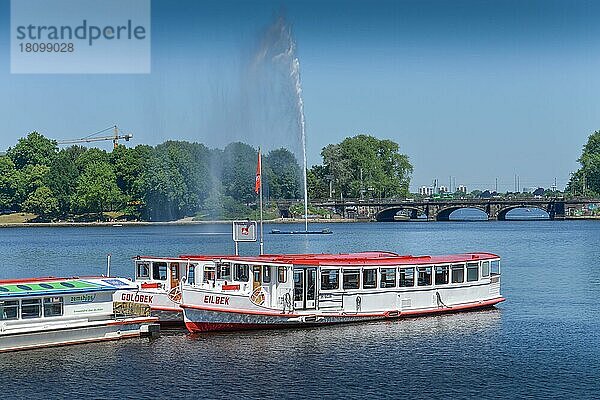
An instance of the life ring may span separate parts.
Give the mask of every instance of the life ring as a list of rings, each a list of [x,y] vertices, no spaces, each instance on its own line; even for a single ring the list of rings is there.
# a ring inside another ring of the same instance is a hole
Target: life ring
[[[254,289],[250,297],[251,302],[259,306],[264,304],[266,296],[263,286],[258,286],[258,287]]]
[[[181,301],[181,293],[180,286],[176,286],[169,291],[168,294],[169,299],[176,303],[180,303]]]

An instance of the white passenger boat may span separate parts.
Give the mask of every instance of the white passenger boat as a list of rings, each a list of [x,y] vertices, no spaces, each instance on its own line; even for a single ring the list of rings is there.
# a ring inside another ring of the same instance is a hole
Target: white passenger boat
[[[348,254],[274,255],[251,257],[236,257],[213,259],[188,257],[189,263],[194,265],[194,271],[181,286],[181,304],[187,329],[192,332],[320,325],[361,321],[392,319],[487,308],[505,300],[500,293],[500,257],[489,253],[476,253],[442,256],[402,256],[382,251]]]
[[[158,333],[157,319],[149,316],[149,311],[130,303],[113,302],[113,294],[118,290],[133,291],[138,288],[126,279],[98,277],[94,278],[43,278],[8,280],[0,280],[0,352],[100,341],[114,340]]]
[[[159,318],[159,323],[163,325],[183,325],[183,311],[180,305],[181,296],[180,283],[188,277],[194,280],[195,266],[204,259],[210,261],[223,256],[195,256],[192,262],[187,255],[177,257],[164,257],[138,256],[134,258],[135,284],[138,290],[134,292],[129,290],[117,291],[114,296],[114,301],[129,302],[150,306],[151,315]]]

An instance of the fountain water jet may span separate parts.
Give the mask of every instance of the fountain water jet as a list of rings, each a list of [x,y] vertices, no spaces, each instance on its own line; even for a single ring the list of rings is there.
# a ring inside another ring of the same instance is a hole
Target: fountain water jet
[[[272,63],[283,68],[291,82],[291,88],[295,97],[293,106],[296,116],[296,122],[299,133],[302,151],[303,187],[305,231],[308,231],[308,202],[307,179],[306,131],[306,124],[305,119],[303,94],[300,75],[300,65],[296,50],[296,43],[291,33],[291,29],[286,23],[283,17],[279,17],[275,23],[267,30],[260,47],[253,62],[253,69],[266,63]]]

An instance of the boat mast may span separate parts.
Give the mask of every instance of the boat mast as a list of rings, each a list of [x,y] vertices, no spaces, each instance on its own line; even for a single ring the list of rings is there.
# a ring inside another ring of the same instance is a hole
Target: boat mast
[[[260,255],[264,254],[263,228],[263,192],[262,175],[261,150],[259,146],[258,155],[257,178],[259,185],[259,196],[260,218],[260,232],[259,251]]]

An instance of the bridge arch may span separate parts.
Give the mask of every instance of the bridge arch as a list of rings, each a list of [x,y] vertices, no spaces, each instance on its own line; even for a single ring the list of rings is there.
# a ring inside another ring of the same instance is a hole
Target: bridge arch
[[[541,210],[547,214],[549,219],[553,219],[552,213],[546,208],[542,206],[534,204],[521,204],[517,205],[512,205],[501,209],[497,212],[496,216],[497,220],[505,221],[508,213],[513,210],[520,209],[531,209],[533,208]]]
[[[450,215],[455,211],[462,209],[473,209],[481,211],[486,214],[489,219],[489,214],[486,208],[472,205],[467,206],[465,205],[458,205],[456,206],[452,206],[443,208],[437,211],[435,218],[436,221],[450,221]]]
[[[394,222],[396,221],[395,217],[399,211],[410,210],[410,219],[417,219],[419,215],[424,214],[424,210],[416,207],[404,206],[395,206],[391,207],[385,208],[379,211],[375,216],[376,221],[381,222]]]

